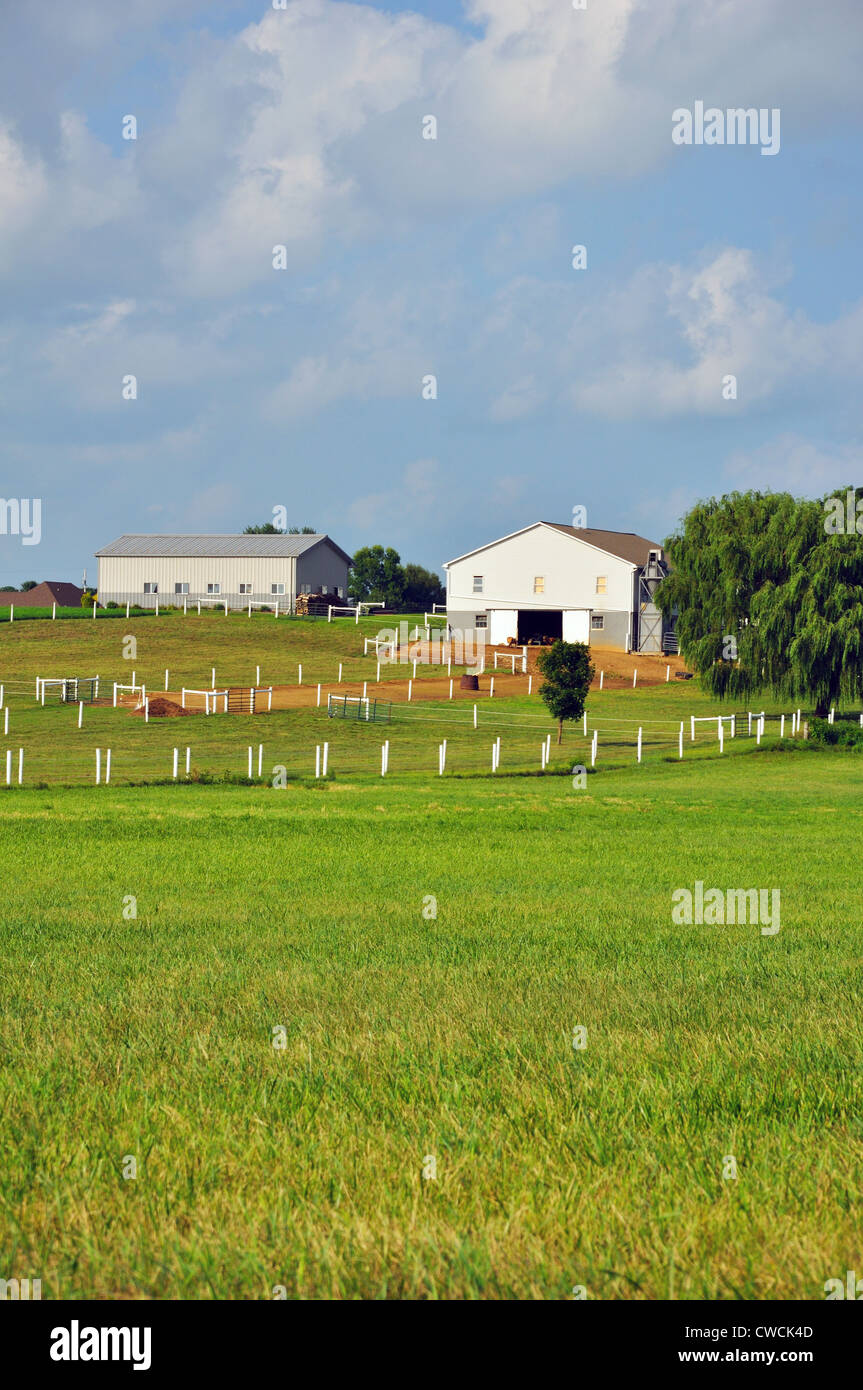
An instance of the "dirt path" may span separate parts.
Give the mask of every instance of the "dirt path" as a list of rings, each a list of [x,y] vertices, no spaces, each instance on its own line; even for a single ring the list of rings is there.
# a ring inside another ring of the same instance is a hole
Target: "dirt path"
[[[601,671],[604,689],[631,688],[634,668],[638,671],[638,686],[653,686],[665,683],[667,667],[673,681],[675,671],[685,669],[680,657],[616,653],[594,653],[593,658],[596,674],[590,689],[598,690]],[[528,694],[529,675],[513,674],[503,669],[487,671],[479,679],[479,691],[460,690],[458,676],[452,678],[453,700],[470,701],[489,698],[493,678],[495,698]],[[317,705],[317,685],[282,685],[273,687],[272,709],[312,708]],[[411,702],[448,700],[451,680],[445,676],[418,676],[411,687]],[[377,681],[370,679],[365,683],[367,697],[401,703],[408,701],[409,676]],[[344,681],[340,684],[321,683],[321,706],[326,707],[328,694],[363,696],[363,681]],[[186,708],[204,711],[204,697],[186,691]],[[542,680],[534,670],[532,674],[532,688],[535,693]],[[166,692],[166,697],[180,703],[181,691]],[[541,649],[529,649],[529,670],[531,654]]]

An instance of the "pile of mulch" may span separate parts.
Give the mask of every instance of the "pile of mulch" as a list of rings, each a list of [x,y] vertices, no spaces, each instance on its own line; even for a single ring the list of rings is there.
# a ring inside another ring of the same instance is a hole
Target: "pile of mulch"
[[[187,708],[167,698],[159,696],[149,699],[149,718],[157,718],[161,717],[172,718],[192,715],[198,712]],[[141,706],[132,711],[133,714],[143,717],[145,707]]]

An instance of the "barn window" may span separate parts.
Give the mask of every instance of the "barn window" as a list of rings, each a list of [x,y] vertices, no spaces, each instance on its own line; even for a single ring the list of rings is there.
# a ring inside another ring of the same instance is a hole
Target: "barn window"
[[[487,614],[483,613],[475,615],[475,627],[478,629],[485,629],[488,625],[488,619]]]
[[[207,588],[208,594],[221,594],[221,587],[220,583],[208,583]]]
[[[279,584],[271,584],[271,593],[275,595],[283,595],[285,592],[285,587],[283,583]]]
[[[534,585],[533,590],[535,594],[543,594],[545,591],[545,581],[543,576],[538,576],[534,578]]]
[[[591,615],[591,626],[592,630],[600,630],[604,629],[604,615]]]
[[[473,593],[483,593],[483,576],[479,575],[473,575]]]
[[[596,594],[601,594],[603,595],[607,593],[607,576],[597,576],[596,583]]]
[[[144,594],[158,594],[158,584],[154,582],[144,582]]]
[[[239,588],[240,594],[250,595],[253,591],[252,585],[249,583],[240,583]]]
[[[185,595],[189,593],[189,583],[177,582],[174,586],[174,590],[175,594]]]

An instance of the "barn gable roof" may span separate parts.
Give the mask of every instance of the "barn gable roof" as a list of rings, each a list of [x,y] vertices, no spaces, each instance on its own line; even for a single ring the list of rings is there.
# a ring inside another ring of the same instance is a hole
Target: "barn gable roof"
[[[595,528],[578,528],[565,524],[546,522],[537,522],[508,535],[485,544],[448,562],[444,568],[475,555],[540,526],[548,527],[594,547],[638,567],[646,564],[651,549],[662,553],[662,545],[632,532],[620,532]]]

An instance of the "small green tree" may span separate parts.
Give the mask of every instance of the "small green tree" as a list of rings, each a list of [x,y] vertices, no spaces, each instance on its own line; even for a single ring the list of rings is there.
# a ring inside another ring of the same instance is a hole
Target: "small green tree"
[[[377,545],[362,548],[354,554],[349,585],[349,594],[358,600],[383,601],[391,610],[400,608],[404,598],[405,579],[398,552],[393,549]]]
[[[404,566],[404,607],[407,612],[428,610],[435,603],[442,604],[445,599],[445,590],[438,576],[417,564],[409,563]]]
[[[33,580],[23,581],[21,588],[21,592],[27,592],[37,587],[37,581]]]
[[[558,745],[562,741],[563,720],[575,720],[583,715],[586,699],[595,669],[591,663],[588,645],[581,643],[571,643],[557,640],[551,646],[540,651],[537,662],[538,668],[543,677],[543,684],[539,693],[552,714],[558,721]]]

